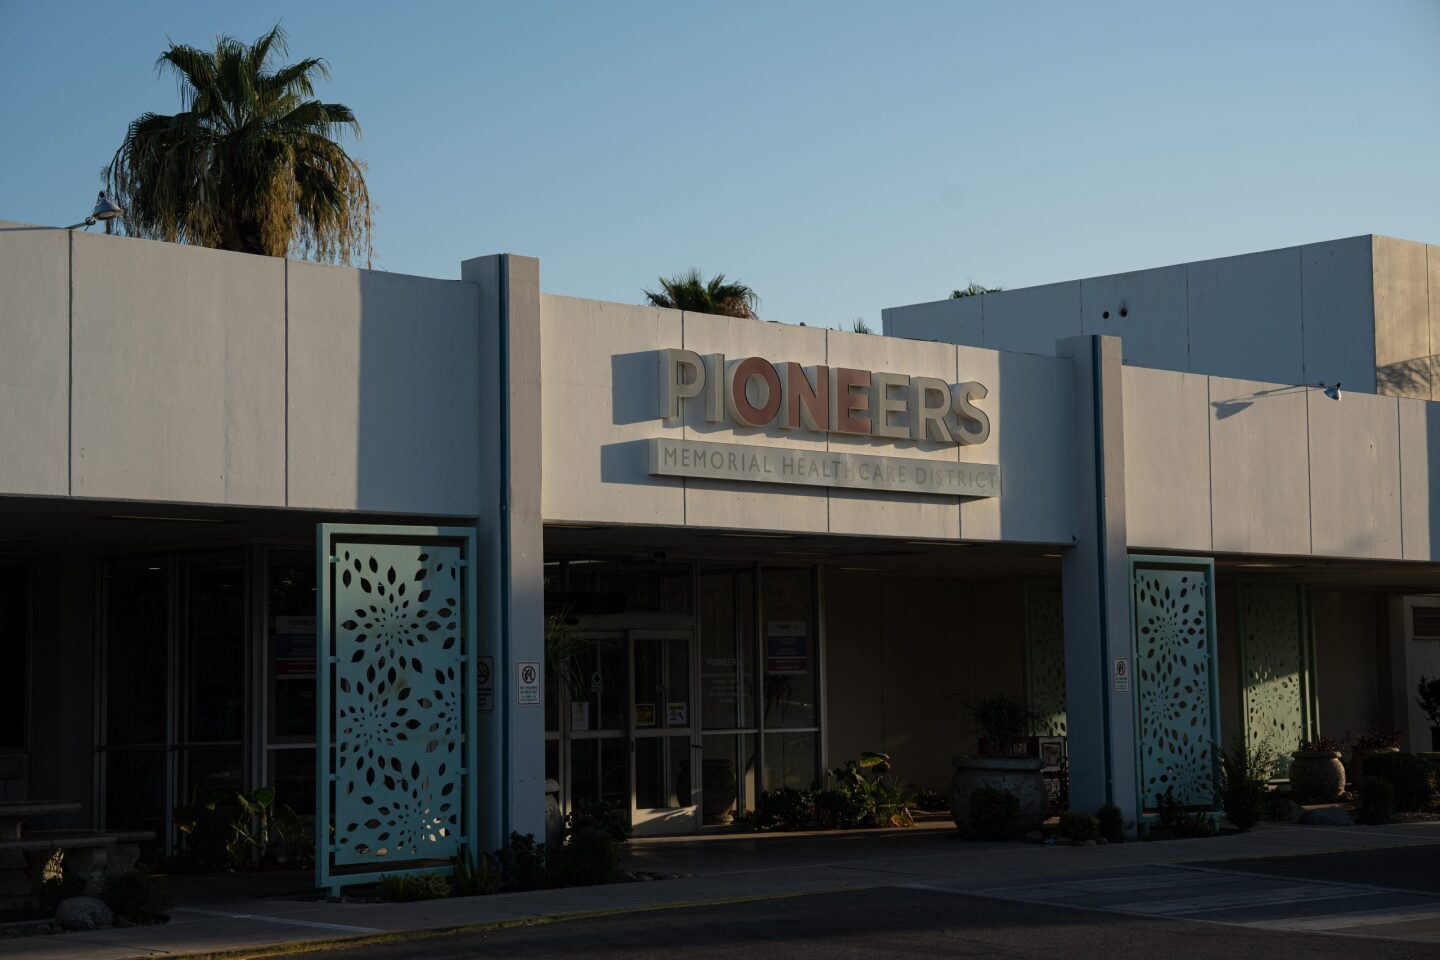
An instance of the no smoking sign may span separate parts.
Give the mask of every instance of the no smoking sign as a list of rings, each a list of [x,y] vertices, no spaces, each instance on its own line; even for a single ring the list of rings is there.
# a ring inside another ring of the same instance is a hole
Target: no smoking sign
[[[537,705],[541,702],[540,695],[540,663],[533,661],[522,661],[517,664],[518,683],[517,688],[517,703],[521,705]]]

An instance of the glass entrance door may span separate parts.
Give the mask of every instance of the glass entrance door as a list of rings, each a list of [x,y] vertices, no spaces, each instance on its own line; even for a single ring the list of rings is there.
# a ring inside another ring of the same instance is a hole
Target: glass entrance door
[[[696,830],[697,790],[694,758],[699,751],[694,735],[691,633],[636,630],[629,633],[631,692],[632,824],[637,835],[690,832]]]

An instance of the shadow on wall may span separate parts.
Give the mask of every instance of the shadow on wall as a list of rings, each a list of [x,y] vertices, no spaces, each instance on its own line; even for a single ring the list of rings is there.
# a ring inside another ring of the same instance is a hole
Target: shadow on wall
[[[355,328],[346,331],[358,339],[355,424],[355,496],[358,509],[467,516],[478,513],[481,424],[481,351],[493,347],[482,338],[478,290],[470,284],[356,269]],[[292,369],[290,377],[306,374]]]
[[[1440,355],[1424,356],[1386,365],[1377,369],[1376,376],[1378,393],[1395,396],[1401,396],[1428,399],[1432,396],[1432,370],[1434,362]]]
[[[1305,391],[1309,387],[1298,385],[1294,385],[1253,392],[1222,400],[1212,401],[1211,404],[1217,420],[1223,420],[1240,413],[1252,406],[1255,401],[1278,395],[1295,393]]]
[[[626,389],[611,389],[612,421],[615,425],[627,425],[656,419],[659,403],[659,367],[657,351],[651,350],[621,354],[611,356],[611,385],[626,385]]]

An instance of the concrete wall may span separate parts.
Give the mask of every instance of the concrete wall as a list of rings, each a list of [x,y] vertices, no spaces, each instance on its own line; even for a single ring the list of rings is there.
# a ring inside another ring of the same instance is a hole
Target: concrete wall
[[[544,517],[549,522],[634,523],[738,529],[1070,544],[1074,536],[1073,507],[1074,440],[1068,410],[1071,365],[1068,360],[631,306],[545,295],[541,301],[543,364]],[[982,406],[990,415],[993,430],[987,443],[970,447],[905,440],[884,442],[871,438],[705,423],[698,400],[688,401],[681,419],[658,420],[657,350],[668,347],[806,363],[824,363],[943,378],[948,383],[974,379],[990,388]],[[719,481],[649,477],[646,440],[669,437],[1003,464],[1003,496],[997,500],[976,500]]]
[[[466,515],[479,512],[479,301],[474,285],[244,255],[171,244],[0,223],[0,470],[0,493],[213,504]]]
[[[1121,336],[1126,364],[1284,383],[1342,382],[1351,390],[1375,392],[1379,254],[1372,297],[1372,237],[1360,237],[952,300],[889,308],[882,315],[887,335],[1053,355],[1055,340],[1082,333]],[[1413,280],[1404,295],[1414,297]],[[1424,304],[1423,285],[1417,302]]]
[[[1127,516],[1130,546],[1137,549],[1384,559],[1440,560],[1440,513],[1432,505],[1440,501],[1440,405],[1346,391],[1339,403],[1312,388],[1128,367],[1124,379]]]
[[[1018,580],[990,581],[935,580],[838,571],[826,573],[825,598],[827,669],[827,753],[832,768],[866,750],[890,753],[896,774],[905,779],[945,791],[952,772],[952,757],[977,750],[976,732],[966,707],[980,696],[1003,692],[1025,697],[1023,582]],[[949,604],[916,607],[916,596],[945,596]]]

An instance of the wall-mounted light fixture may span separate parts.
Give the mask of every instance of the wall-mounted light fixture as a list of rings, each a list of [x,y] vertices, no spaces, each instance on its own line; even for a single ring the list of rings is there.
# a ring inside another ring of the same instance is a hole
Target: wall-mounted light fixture
[[[1341,386],[1341,382],[1337,381],[1333,386],[1325,384],[1324,380],[1316,384],[1316,387],[1322,390],[1327,397],[1338,402],[1342,399]]]
[[[118,205],[109,199],[106,192],[102,190],[98,193],[97,201],[89,217],[79,223],[70,226],[64,229],[71,230],[83,227],[87,228],[99,222],[106,223],[108,233],[110,222],[123,216],[125,211]]]

